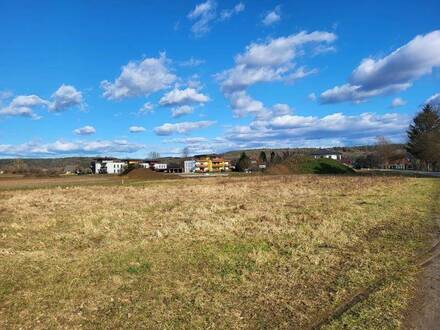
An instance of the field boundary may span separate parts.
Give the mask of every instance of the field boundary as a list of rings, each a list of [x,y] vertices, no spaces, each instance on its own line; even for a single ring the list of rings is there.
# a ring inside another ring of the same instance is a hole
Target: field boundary
[[[320,329],[323,326],[338,318],[357,304],[367,299],[370,295],[376,291],[384,284],[386,280],[396,279],[400,276],[396,275],[406,270],[399,269],[401,270],[396,271],[395,274],[388,276],[383,276],[366,288],[359,290],[347,300],[338,306],[335,310],[328,314],[316,323],[312,325],[309,329],[316,330]],[[425,267],[431,263],[435,258],[440,257],[440,237],[437,240],[429,250],[422,255],[415,259],[422,259],[416,265],[421,268]]]
[[[386,276],[387,275],[381,277],[367,287],[361,288],[354,294],[343,302],[335,309],[329,312],[317,321],[312,324],[308,329],[316,330],[321,329],[321,327],[342,316],[346,312],[359,303],[367,299],[370,295],[378,290],[387,280],[398,279],[402,273],[408,269],[397,269],[393,274]],[[438,228],[437,232],[437,236],[429,249],[420,255],[415,257],[413,261],[418,268],[423,268],[429,265],[432,261],[440,256],[440,215],[433,209],[434,217],[436,220]],[[440,196],[440,190],[436,195],[437,200]]]

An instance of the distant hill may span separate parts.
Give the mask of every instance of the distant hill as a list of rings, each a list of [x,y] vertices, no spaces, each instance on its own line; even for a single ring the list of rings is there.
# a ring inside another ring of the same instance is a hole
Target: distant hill
[[[240,157],[241,153],[245,152],[248,156],[254,158],[258,158],[262,150],[265,152],[267,157],[269,157],[272,151],[277,154],[281,155],[285,152],[289,152],[290,154],[305,155],[309,155],[321,148],[279,148],[277,149],[264,148],[260,149],[236,150],[224,153],[224,157],[228,159],[236,159]],[[377,145],[365,145],[363,146],[341,147],[335,147],[327,148],[325,149],[341,152],[344,158],[356,158],[364,154],[373,152],[377,150]],[[393,147],[404,150],[405,145],[401,144],[392,144]]]
[[[89,168],[91,161],[95,158],[87,157],[67,157],[65,158],[35,158],[13,159],[0,159],[0,170],[9,170],[13,168],[19,168],[33,170],[63,171],[66,166],[76,166],[82,168]]]
[[[19,167],[25,169],[62,172],[66,166],[75,166],[83,169],[88,168],[95,157],[66,157],[62,158],[31,158],[9,159],[0,159],[0,170],[10,170]],[[226,159],[238,159],[243,151],[252,158],[258,159],[261,152],[262,151],[266,152],[267,157],[269,158],[272,151],[279,155],[281,155],[286,152],[297,155],[309,155],[320,148],[285,148],[275,149],[265,148],[261,149],[235,150],[226,152],[223,154]],[[364,154],[374,152],[378,147],[374,145],[364,145],[366,146],[340,147],[327,148],[327,149],[341,152],[344,158],[355,159]],[[168,163],[182,163],[185,158],[179,157],[161,157],[157,161]],[[395,144],[394,146],[398,149],[404,149],[404,145],[400,144]]]

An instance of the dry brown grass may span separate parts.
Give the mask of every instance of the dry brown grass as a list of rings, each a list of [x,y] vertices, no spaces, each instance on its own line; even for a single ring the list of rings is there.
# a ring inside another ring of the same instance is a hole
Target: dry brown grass
[[[389,282],[366,302],[329,326],[336,329],[343,327],[395,328],[399,326],[402,312],[410,296],[416,270],[410,263],[411,258],[425,248],[434,227],[429,213],[437,195],[438,183],[434,180],[420,179],[357,177],[280,176],[276,177],[247,177],[165,181],[131,186],[92,186],[0,191],[0,328],[165,328],[305,328],[327,310],[335,307],[355,290],[398,268],[406,269],[401,278]]]

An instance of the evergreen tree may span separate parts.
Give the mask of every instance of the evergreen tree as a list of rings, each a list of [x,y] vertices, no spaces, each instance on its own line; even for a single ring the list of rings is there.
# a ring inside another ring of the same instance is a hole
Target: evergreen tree
[[[247,156],[245,152],[243,152],[240,157],[237,163],[237,170],[241,172],[245,171],[245,170],[249,169],[250,165],[251,165],[251,161],[249,157]]]
[[[270,162],[273,163],[275,159],[276,155],[274,151],[272,151],[270,157]]]
[[[439,109],[434,108],[432,105],[426,104],[421,112],[417,114],[407,132],[408,136],[407,151],[415,157],[423,162],[427,167],[429,171],[433,166],[437,168],[440,164],[440,116]]]
[[[265,164],[267,163],[267,157],[265,151],[261,151],[259,157],[259,159],[260,163]]]

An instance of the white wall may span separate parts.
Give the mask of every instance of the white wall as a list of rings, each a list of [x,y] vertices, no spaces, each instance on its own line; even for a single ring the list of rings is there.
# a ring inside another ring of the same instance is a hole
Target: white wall
[[[123,172],[126,166],[127,165],[123,162],[108,162],[106,163],[107,173],[110,174],[119,174]]]
[[[187,160],[189,161],[184,161],[184,172],[186,173],[190,173],[195,171],[196,166],[196,162],[193,160]]]
[[[156,163],[158,164],[154,164],[154,170],[166,170],[167,168],[167,164],[163,163]]]

